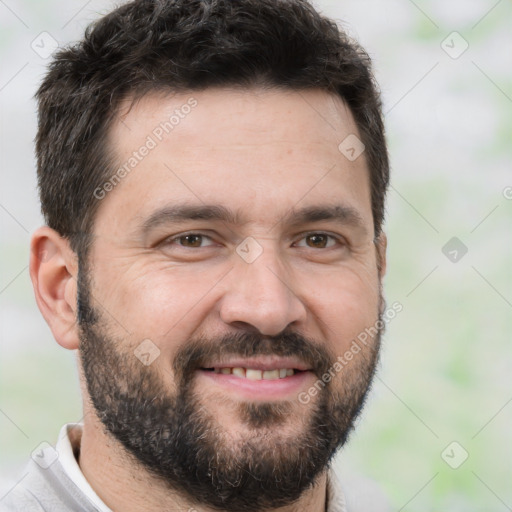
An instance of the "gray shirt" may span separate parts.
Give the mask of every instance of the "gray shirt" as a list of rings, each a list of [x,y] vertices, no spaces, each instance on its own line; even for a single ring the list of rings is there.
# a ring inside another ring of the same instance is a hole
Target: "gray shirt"
[[[80,469],[76,457],[79,452],[82,428],[82,424],[68,424],[63,426],[55,448],[47,443],[43,443],[32,453],[32,457],[19,479],[8,486],[3,485],[3,490],[0,494],[0,512],[113,512],[102,501],[89,484]],[[327,493],[327,512],[384,512],[388,510],[380,496],[375,496],[375,489],[347,499],[333,468],[328,472]]]

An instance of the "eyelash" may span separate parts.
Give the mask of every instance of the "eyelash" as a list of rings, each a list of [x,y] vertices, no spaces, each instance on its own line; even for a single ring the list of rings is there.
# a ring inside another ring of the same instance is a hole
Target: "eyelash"
[[[298,240],[302,240],[310,236],[315,235],[319,235],[326,236],[330,239],[335,241],[335,245],[320,249],[332,249],[337,245],[341,246],[345,246],[346,244],[345,240],[340,237],[325,232],[319,231],[313,231],[301,234],[301,238]],[[208,235],[204,234],[200,232],[186,232],[166,239],[161,243],[164,245],[170,245],[182,238],[193,235],[200,236],[204,238],[208,238],[209,240],[213,241],[212,237]],[[187,249],[203,249],[207,247],[187,247],[177,244],[181,247]]]

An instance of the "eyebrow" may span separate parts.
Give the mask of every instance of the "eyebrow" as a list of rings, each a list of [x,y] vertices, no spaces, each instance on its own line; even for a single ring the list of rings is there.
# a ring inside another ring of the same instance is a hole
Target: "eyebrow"
[[[140,231],[144,233],[148,232],[162,225],[170,223],[175,223],[192,220],[206,220],[219,221],[231,224],[240,224],[240,218],[238,213],[233,212],[225,207],[218,205],[200,205],[178,204],[180,205],[167,206],[159,209],[154,212],[144,221],[140,227]]]
[[[313,205],[299,209],[300,210],[293,209],[280,220],[282,222],[291,226],[296,226],[302,224],[324,221],[333,221],[356,228],[366,233],[367,231],[364,220],[360,213],[354,208],[350,206],[340,205],[321,205],[317,206]]]
[[[143,234],[163,225],[193,220],[205,220],[222,222],[233,225],[242,225],[242,215],[237,211],[233,211],[221,205],[211,205],[205,204],[199,205],[183,204],[161,207],[149,215],[139,227],[138,231]],[[350,206],[336,204],[334,205],[315,205],[304,207],[299,209],[293,208],[280,219],[271,229],[280,223],[293,227],[304,224],[325,221],[331,221],[350,226],[367,233],[367,229],[363,218],[357,210]]]

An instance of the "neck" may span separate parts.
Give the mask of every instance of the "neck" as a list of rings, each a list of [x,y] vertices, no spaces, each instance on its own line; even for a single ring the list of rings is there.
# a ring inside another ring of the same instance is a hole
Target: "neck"
[[[79,459],[78,463],[86,479],[99,497],[113,511],[133,512],[143,510],[147,512],[166,510],[188,510],[196,512],[218,512],[218,509],[209,508],[207,504],[197,505],[178,493],[170,490],[168,486],[141,467],[121,446],[115,439],[105,434],[101,424],[94,414],[90,412],[85,414]],[[298,501],[291,505],[270,510],[264,512],[297,512],[305,510],[309,512],[324,512],[326,505],[327,471],[324,471],[317,480],[315,485],[304,493]]]

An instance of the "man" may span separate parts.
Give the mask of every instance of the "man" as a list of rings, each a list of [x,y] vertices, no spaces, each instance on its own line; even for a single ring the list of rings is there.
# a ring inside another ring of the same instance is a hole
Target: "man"
[[[378,360],[384,305],[380,284],[385,271],[386,238],[382,230],[388,175],[388,161],[379,100],[366,53],[304,0],[134,0],[100,19],[77,45],[58,52],[38,92],[39,126],[36,143],[41,204],[47,225],[37,230],[32,237],[30,272],[38,305],[60,346],[78,351],[84,410],[83,423],[64,425],[56,449],[48,445],[28,466],[28,476],[3,499],[4,510],[225,511],[347,511],[345,495],[331,466],[335,453],[346,441],[367,395]]]

